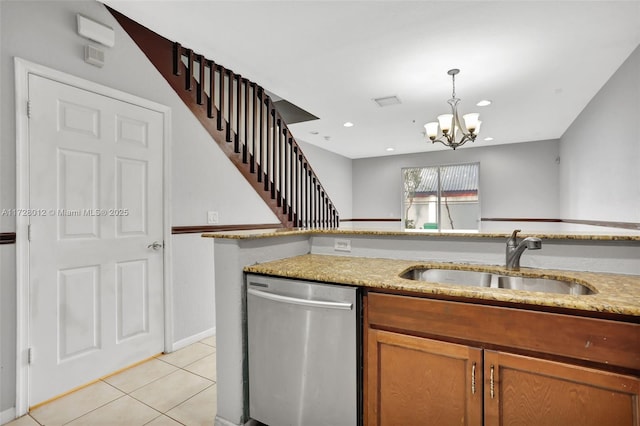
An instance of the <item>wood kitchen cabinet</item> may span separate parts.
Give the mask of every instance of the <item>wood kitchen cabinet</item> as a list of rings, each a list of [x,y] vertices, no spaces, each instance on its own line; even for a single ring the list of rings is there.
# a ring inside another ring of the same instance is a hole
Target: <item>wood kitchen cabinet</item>
[[[369,382],[368,425],[482,425],[482,351],[476,348],[380,330],[369,330],[368,370],[367,374]]]
[[[597,426],[640,426],[640,325],[632,323],[499,307],[370,292],[365,298],[365,312],[364,385],[365,426],[414,425]]]
[[[600,426],[604,425],[621,426],[639,426],[639,378],[563,363],[554,362],[496,351],[485,351],[484,357],[485,385],[485,425],[578,426]]]

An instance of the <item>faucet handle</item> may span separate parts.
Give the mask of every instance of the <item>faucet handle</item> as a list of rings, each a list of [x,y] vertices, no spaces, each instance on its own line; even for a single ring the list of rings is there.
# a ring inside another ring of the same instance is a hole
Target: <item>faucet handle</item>
[[[517,233],[521,232],[521,229],[515,229],[512,233],[510,239],[512,240],[516,240],[517,238]]]

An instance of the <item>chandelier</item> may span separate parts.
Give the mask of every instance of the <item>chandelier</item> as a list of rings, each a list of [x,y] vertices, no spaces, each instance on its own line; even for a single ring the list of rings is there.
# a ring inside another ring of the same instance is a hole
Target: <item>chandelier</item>
[[[468,141],[474,141],[479,132],[481,122],[478,113],[470,113],[463,116],[465,126],[463,128],[458,115],[457,106],[460,101],[456,96],[455,89],[455,76],[461,71],[458,69],[451,69],[446,73],[452,77],[452,87],[453,85],[452,97],[447,101],[451,108],[451,114],[442,114],[437,117],[438,121],[430,122],[424,125],[426,134],[433,143],[439,142],[446,146],[450,147],[454,150]],[[438,139],[439,128],[441,131],[441,135]]]

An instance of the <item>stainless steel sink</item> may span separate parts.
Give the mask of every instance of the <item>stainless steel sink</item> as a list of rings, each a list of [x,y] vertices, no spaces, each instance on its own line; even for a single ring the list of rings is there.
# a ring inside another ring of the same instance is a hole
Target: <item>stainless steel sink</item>
[[[479,271],[458,270],[434,268],[416,268],[408,271],[401,275],[402,278],[420,281],[425,281],[470,286],[506,289],[574,295],[586,295],[595,293],[590,288],[574,281],[568,281],[544,278],[525,277],[517,276],[509,276]]]
[[[420,281],[424,281],[463,285],[467,286],[490,287],[492,277],[491,273],[475,271],[440,269],[432,269],[416,268],[405,273],[402,278],[410,279]]]
[[[507,276],[496,276],[497,280],[497,287],[499,288],[520,290],[553,293],[560,294],[581,295],[594,294],[591,289],[581,284],[576,282],[542,278]]]

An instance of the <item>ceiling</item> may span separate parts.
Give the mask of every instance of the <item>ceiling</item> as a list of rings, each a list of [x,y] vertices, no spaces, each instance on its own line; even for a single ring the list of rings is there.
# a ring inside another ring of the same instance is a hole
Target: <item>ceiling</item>
[[[483,124],[477,141],[461,148],[560,138],[583,108],[640,43],[640,0],[626,1],[297,1],[175,1],[102,0],[104,3],[171,40],[176,41],[254,81],[320,119],[289,126],[296,138],[350,158],[361,158],[449,149],[425,140],[423,124],[448,111],[447,99],[451,97],[451,80],[446,70],[460,68],[455,84],[461,113],[479,112]],[[378,106],[372,99],[396,95],[402,103],[385,107]],[[493,102],[490,106],[478,108],[475,104],[485,98]],[[347,121],[354,123],[352,128],[342,126]]]

